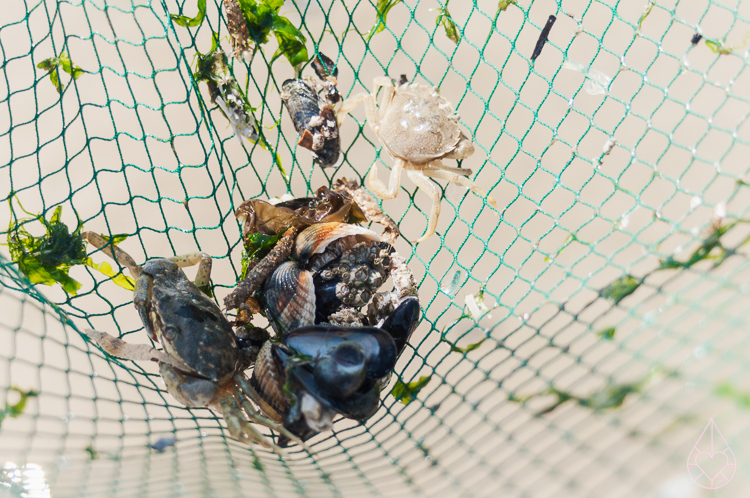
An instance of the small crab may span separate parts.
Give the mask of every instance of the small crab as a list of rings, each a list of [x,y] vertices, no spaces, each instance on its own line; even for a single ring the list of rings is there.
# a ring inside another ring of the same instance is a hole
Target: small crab
[[[434,233],[440,211],[440,192],[428,178],[443,179],[461,184],[481,196],[486,197],[489,204],[497,209],[495,200],[467,178],[473,171],[443,165],[441,159],[465,159],[474,153],[474,145],[463,133],[458,124],[458,116],[454,114],[449,102],[439,94],[437,88],[421,84],[409,84],[404,76],[396,87],[388,77],[379,77],[374,80],[373,94],[363,94],[347,99],[337,111],[337,120],[340,127],[346,114],[364,100],[368,123],[382,144],[395,161],[387,188],[377,177],[377,167],[374,163],[367,178],[368,188],[383,200],[397,197],[401,174],[405,169],[410,179],[430,196],[433,201],[426,233],[415,242],[424,241]],[[380,106],[376,102],[376,93],[381,86],[385,89]]]
[[[243,372],[255,361],[260,344],[265,338],[259,335],[256,342],[247,337],[240,340],[215,302],[199,289],[209,284],[212,259],[207,253],[195,253],[171,258],[150,260],[142,266],[137,265],[131,256],[96,233],[84,232],[81,237],[128,269],[136,281],[134,304],[152,340],[161,343],[163,352],[146,345],[132,345],[103,332],[86,330],[87,336],[110,355],[135,361],[142,360],[157,362],[168,392],[178,401],[188,407],[215,407],[222,413],[232,436],[246,443],[255,442],[278,452],[280,448],[257,431],[250,422],[256,423],[277,431],[286,438],[302,444],[300,440],[279,424],[262,415],[249,401],[263,402]],[[180,268],[199,264],[195,284],[188,279]]]

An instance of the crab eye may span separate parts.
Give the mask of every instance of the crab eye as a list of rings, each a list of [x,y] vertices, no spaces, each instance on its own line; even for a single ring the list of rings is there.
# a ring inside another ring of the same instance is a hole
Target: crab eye
[[[176,339],[180,332],[179,328],[173,325],[167,325],[163,331],[163,335],[164,339],[168,341],[172,341]]]

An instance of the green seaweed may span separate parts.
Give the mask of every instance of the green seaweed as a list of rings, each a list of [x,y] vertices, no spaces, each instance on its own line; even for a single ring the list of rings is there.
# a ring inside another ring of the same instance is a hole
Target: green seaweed
[[[624,383],[620,384],[610,383],[602,389],[586,397],[577,396],[567,391],[561,390],[551,386],[539,393],[521,397],[509,396],[509,401],[518,402],[524,404],[533,398],[552,395],[558,398],[552,404],[536,413],[539,416],[549,413],[568,401],[573,401],[580,406],[597,411],[612,410],[620,408],[630,394],[641,393],[656,373],[662,373],[668,376],[674,376],[678,375],[676,371],[665,372],[660,367],[656,366],[639,381],[631,383]]]
[[[238,0],[239,4],[245,19],[249,34],[258,46],[268,43],[271,32],[275,36],[279,47],[272,57],[271,62],[283,55],[293,66],[297,66],[308,61],[309,57],[306,47],[306,39],[302,32],[285,17],[278,13],[284,3],[284,0]],[[198,0],[198,14],[193,18],[182,15],[169,15],[176,24],[186,28],[200,26],[205,16],[206,10],[206,0]]]
[[[436,19],[436,25],[438,26],[442,25],[445,31],[447,37],[457,44],[460,41],[461,35],[458,27],[452,18],[448,10],[448,5],[450,0],[446,0],[445,7],[436,9],[439,13]]]
[[[245,17],[249,33],[257,45],[268,43],[270,34],[272,31],[277,40],[279,47],[272,57],[270,63],[282,55],[294,66],[307,62],[309,58],[306,48],[306,39],[300,30],[284,17],[278,13],[285,0],[239,0],[240,7]]]
[[[651,12],[654,6],[655,5],[653,1],[649,1],[640,18],[638,24],[638,28],[640,31],[642,24],[642,23],[648,16]]]
[[[649,376],[639,382],[622,384],[611,384],[587,397],[579,397],[569,392],[550,387],[540,393],[522,397],[516,397],[512,396],[508,399],[515,402],[525,403],[532,398],[551,395],[557,398],[552,404],[536,413],[537,416],[545,415],[553,411],[568,401],[573,401],[583,407],[589,408],[595,411],[600,411],[620,408],[629,394],[641,392]]]
[[[660,260],[660,265],[656,270],[677,269],[688,269],[700,262],[706,260],[713,260],[713,268],[717,267],[729,257],[735,253],[738,248],[750,241],[750,237],[746,239],[736,247],[732,249],[725,248],[722,244],[720,238],[739,223],[744,221],[739,220],[725,225],[714,224],[706,237],[702,240],[700,245],[688,258],[685,262],[678,261],[671,256],[665,260]]]
[[[91,444],[84,449],[88,454],[90,460],[97,460],[99,457],[99,453]]]
[[[507,10],[507,8],[511,5],[516,5],[518,4],[517,0],[499,0],[497,13]]]
[[[610,340],[614,339],[616,331],[617,330],[613,327],[610,327],[599,330],[596,334],[599,339]]]
[[[38,392],[34,390],[24,391],[17,387],[10,387],[8,391],[14,391],[20,394],[20,398],[19,401],[12,405],[6,402],[4,409],[0,411],[0,427],[2,426],[2,422],[6,417],[13,418],[19,417],[25,411],[27,400],[30,398],[38,396]]]
[[[474,350],[478,349],[489,337],[486,337],[475,343],[470,344],[467,346],[462,348],[449,341],[443,337],[440,341],[444,342],[450,346],[450,351],[465,354]]]
[[[368,41],[376,34],[380,33],[385,29],[387,21],[387,16],[389,12],[395,5],[399,4],[403,0],[378,0],[376,6],[377,13],[376,22],[372,29],[365,35]]]
[[[79,264],[85,264],[87,259],[85,242],[81,236],[82,225],[79,221],[75,230],[71,233],[67,225],[60,221],[62,213],[62,206],[57,206],[49,220],[40,215],[34,215],[26,211],[16,198],[22,211],[33,217],[18,220],[11,197],[9,203],[12,217],[9,225],[7,243],[12,261],[18,265],[19,271],[25,275],[32,284],[53,285],[58,282],[68,294],[75,295],[81,284],[68,275],[70,267]],[[27,223],[35,220],[39,221],[46,229],[45,235],[40,237],[33,236],[24,227]]]
[[[96,263],[86,254],[86,244],[81,235],[82,225],[79,221],[75,230],[71,233],[69,227],[61,222],[62,206],[56,207],[51,218],[47,220],[41,215],[34,215],[25,210],[16,198],[19,207],[32,218],[18,219],[14,210],[12,201],[9,200],[12,218],[8,231],[7,243],[12,261],[19,265],[19,271],[25,275],[32,284],[53,285],[58,282],[68,294],[75,296],[81,284],[67,274],[73,265],[86,265],[109,277],[118,285],[129,290],[134,290],[136,281],[114,270],[108,262]],[[24,227],[25,223],[38,220],[46,229],[46,235],[39,237],[33,236]],[[116,245],[128,237],[123,234],[113,235],[113,244]],[[105,240],[109,240],[108,236],[102,235]]]
[[[636,279],[630,275],[626,275],[611,283],[600,292],[600,295],[605,298],[610,300],[613,305],[617,304],[623,299],[631,294],[642,284],[643,280]]]
[[[397,400],[406,405],[410,404],[415,399],[418,394],[431,380],[431,376],[421,376],[418,381],[416,381],[405,384],[399,379],[397,380],[396,384],[390,394]]]
[[[720,397],[732,399],[739,406],[744,409],[750,409],[750,392],[744,391],[740,391],[733,383],[726,381],[717,385],[714,389],[714,394]]]
[[[174,22],[180,26],[185,27],[196,27],[201,25],[205,16],[206,10],[206,0],[198,0],[197,4],[198,12],[196,16],[192,18],[188,16],[182,15],[178,15],[173,14],[169,16]]]
[[[268,235],[257,233],[248,234],[245,244],[245,248],[242,253],[241,262],[241,271],[240,280],[245,280],[250,262],[259,261],[265,257],[281,238],[286,231],[285,228],[275,235]]]
[[[50,80],[60,94],[62,93],[65,85],[60,82],[59,75],[59,69],[61,69],[72,77],[71,81],[79,78],[84,72],[84,70],[74,65],[65,51],[63,51],[59,56],[46,59],[37,64],[37,68],[47,71],[50,78]]]
[[[718,41],[716,40],[705,39],[705,43],[708,48],[714,53],[721,55],[728,55],[732,53],[736,50],[740,50],[745,48],[750,37],[750,33],[743,38],[743,45],[733,46],[727,46],[725,41],[723,40]]]

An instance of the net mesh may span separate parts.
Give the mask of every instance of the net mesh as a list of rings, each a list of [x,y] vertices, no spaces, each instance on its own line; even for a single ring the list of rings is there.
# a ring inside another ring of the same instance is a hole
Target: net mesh
[[[398,197],[381,205],[402,229],[395,249],[407,257],[419,283],[423,318],[395,372],[405,384],[429,376],[429,381],[408,406],[385,394],[379,411],[363,425],[343,419],[311,441],[314,456],[292,447],[285,458],[232,440],[214,411],[184,408],[167,394],[154,366],[106,359],[78,333],[88,326],[140,343],[148,342],[128,292],[85,266],[74,267],[69,274],[84,285],[74,297],[55,287],[31,287],[3,249],[0,270],[0,407],[17,406],[20,391],[37,390],[22,413],[0,421],[0,492],[15,496],[633,496],[701,496],[684,463],[711,418],[740,462],[731,482],[714,496],[736,496],[750,485],[747,411],[749,403],[747,319],[750,267],[744,245],[747,240],[750,75],[745,45],[750,3],[714,1],[523,0],[500,12],[497,0],[454,1],[448,6],[461,36],[457,45],[436,22],[441,0],[406,0],[393,5],[383,31],[369,38],[381,1],[292,0],[281,11],[306,35],[310,53],[319,50],[337,61],[339,88],[346,97],[371,90],[373,78],[386,74],[436,85],[457,110],[478,151],[462,163],[499,203],[499,217],[479,196],[446,184],[437,235],[418,245],[411,244],[425,231],[430,199],[405,180]],[[113,0],[51,1],[4,2],[0,39],[0,182],[8,200],[15,196],[29,212],[49,215],[63,205],[63,222],[107,234],[128,233],[123,246],[137,261],[202,250],[214,256],[213,287],[219,303],[235,284],[240,268],[241,236],[232,211],[245,199],[305,195],[343,176],[360,182],[374,162],[384,171],[392,163],[357,108],[341,130],[343,163],[323,171],[301,147],[279,96],[279,85],[294,72],[283,58],[273,61],[274,40],[247,65],[235,61],[232,69],[289,176],[283,177],[267,149],[235,140],[224,116],[190,75],[196,51],[207,52],[214,32],[229,51],[226,22],[218,2],[210,0],[200,27],[177,27],[168,14],[195,15],[194,2]],[[64,51],[84,73],[74,81],[60,70],[61,95],[37,64]],[[532,63],[530,56],[549,15],[558,17],[541,55]],[[484,314],[467,318],[468,305],[484,288]],[[165,438],[176,442],[160,452],[150,446]]]

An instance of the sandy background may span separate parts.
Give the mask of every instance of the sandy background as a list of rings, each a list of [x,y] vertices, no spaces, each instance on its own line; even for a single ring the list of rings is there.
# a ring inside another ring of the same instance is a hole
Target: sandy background
[[[361,35],[372,27],[376,10],[370,1],[288,1],[282,9],[320,51],[338,59],[340,90],[347,96],[370,90],[373,77],[389,74],[437,85],[456,108],[478,151],[461,165],[499,202],[499,214],[462,187],[446,187],[437,235],[417,246],[409,244],[423,233],[431,200],[404,177],[399,198],[382,203],[405,235],[396,243],[419,280],[424,317],[396,371],[406,382],[431,374],[431,382],[408,407],[385,395],[381,410],[363,426],[344,421],[312,441],[315,458],[293,449],[286,460],[230,440],[210,410],[185,410],[167,394],[153,366],[108,362],[59,317],[55,302],[74,325],[123,334],[129,342],[147,342],[129,292],[82,267],[70,272],[84,287],[70,300],[59,287],[41,288],[44,304],[23,293],[10,265],[0,273],[0,385],[40,390],[22,417],[1,422],[0,461],[8,470],[25,464],[28,496],[657,496],[661,497],[738,496],[750,485],[747,410],[747,262],[743,249],[714,270],[707,261],[688,270],[653,272],[662,257],[688,258],[714,217],[747,218],[749,76],[744,40],[750,9],[748,2],[657,2],[638,29],[646,2],[524,1],[495,17],[497,1],[452,1],[449,10],[465,35],[457,47],[435,24],[437,1],[406,1],[390,10],[387,29],[366,43]],[[209,103],[205,86],[193,87],[188,73],[196,50],[208,51],[213,30],[228,49],[225,24],[212,1],[202,27],[189,30],[170,24],[167,13],[195,13],[193,2],[5,2],[0,23],[0,193],[15,192],[29,213],[64,207],[64,219],[71,227],[79,216],[88,230],[132,235],[122,246],[137,260],[203,250],[214,256],[213,285],[220,301],[235,284],[241,249],[233,211],[245,198],[308,195],[337,177],[362,179],[376,160],[383,180],[392,160],[382,152],[359,107],[341,130],[344,159],[336,169],[320,170],[305,149],[295,149],[296,133],[279,99],[278,85],[294,74],[285,59],[268,66],[260,53],[249,68],[235,63],[234,72],[240,83],[250,74],[248,97],[291,178],[285,181],[263,148],[237,143],[219,110]],[[711,417],[734,452],[739,467],[728,486],[708,493],[691,481],[685,466],[688,455]],[[584,398],[607,387],[644,381],[641,392],[629,395],[621,408],[597,412],[571,402],[544,416],[534,415],[555,400],[547,395],[522,404],[512,400],[556,387]],[[60,96],[36,64],[65,48],[85,73]],[[626,272],[646,282],[615,307],[598,292]],[[465,298],[484,286],[490,312],[477,323],[462,319]],[[566,61],[589,67],[612,80],[605,94],[590,95],[583,73],[562,67]],[[528,58],[549,14],[558,16],[543,54],[531,65]],[[722,56],[689,41],[696,31],[737,49]],[[721,239],[729,248],[739,244],[749,233],[742,223]],[[176,437],[177,444],[160,455],[147,447],[162,437]],[[462,347],[489,338],[467,355],[450,351],[440,335]],[[455,294],[442,290],[458,270],[461,285]],[[7,202],[0,206],[0,227],[11,219]],[[596,337],[606,327],[617,328],[612,341]],[[276,48],[273,41],[263,50],[268,61]],[[209,105],[208,121],[200,108],[200,99]],[[85,447],[99,452],[92,461]]]

